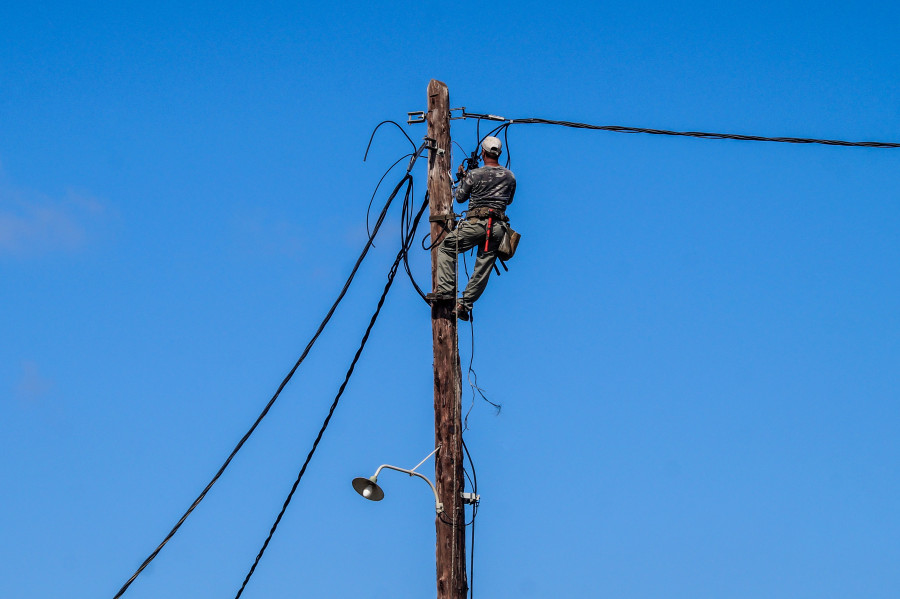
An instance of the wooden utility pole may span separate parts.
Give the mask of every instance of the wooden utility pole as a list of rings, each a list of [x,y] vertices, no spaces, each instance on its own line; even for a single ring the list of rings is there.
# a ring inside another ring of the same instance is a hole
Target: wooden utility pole
[[[435,442],[440,447],[435,460],[435,479],[437,491],[445,511],[436,518],[436,537],[437,599],[465,599],[467,591],[465,560],[465,511],[461,494],[464,488],[461,428],[460,364],[457,343],[457,324],[454,302],[434,302],[431,313],[433,336],[434,374]],[[429,150],[428,180],[429,204],[431,219],[431,240],[439,240],[445,233],[445,221],[434,221],[435,217],[448,217],[452,212],[450,168],[451,147],[449,93],[445,83],[431,79],[428,88],[427,136],[435,140],[436,149]],[[438,251],[436,247],[431,250],[432,270],[432,290],[437,290],[437,275],[436,270]]]

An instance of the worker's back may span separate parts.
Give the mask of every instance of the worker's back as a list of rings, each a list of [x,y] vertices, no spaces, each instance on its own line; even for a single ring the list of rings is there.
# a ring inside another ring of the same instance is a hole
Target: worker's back
[[[489,208],[503,211],[513,200],[516,188],[516,180],[514,174],[509,170],[500,166],[484,166],[469,171],[462,180],[457,191],[457,201],[469,200],[469,210],[476,208]]]

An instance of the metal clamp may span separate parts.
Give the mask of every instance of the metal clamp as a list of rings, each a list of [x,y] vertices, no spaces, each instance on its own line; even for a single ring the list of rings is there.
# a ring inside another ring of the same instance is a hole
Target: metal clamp
[[[442,156],[445,154],[445,150],[437,147],[436,139],[425,136],[424,138],[424,148],[432,152],[436,152],[437,155]]]
[[[407,174],[411,172],[414,165],[418,158],[422,155],[423,151],[427,149],[432,151],[436,149],[436,139],[425,136],[422,143],[411,157],[407,170]],[[438,150],[438,153],[442,153],[442,150]]]
[[[461,107],[457,108],[450,108],[450,120],[454,120],[465,119],[466,117],[465,107]],[[458,116],[453,116],[454,111],[462,113]]]

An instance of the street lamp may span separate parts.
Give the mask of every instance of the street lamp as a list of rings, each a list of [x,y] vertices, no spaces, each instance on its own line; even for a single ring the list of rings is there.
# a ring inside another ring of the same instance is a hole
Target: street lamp
[[[439,450],[441,446],[439,445],[421,461],[411,469],[406,469],[386,464],[379,466],[374,475],[368,478],[360,477],[353,479],[352,484],[353,488],[364,498],[373,501],[380,501],[384,496],[384,492],[377,483],[378,476],[384,468],[405,473],[422,479],[430,486],[435,498],[435,507],[437,514],[443,513],[443,504],[440,502],[437,491],[434,485],[427,477],[415,470],[420,466]]]

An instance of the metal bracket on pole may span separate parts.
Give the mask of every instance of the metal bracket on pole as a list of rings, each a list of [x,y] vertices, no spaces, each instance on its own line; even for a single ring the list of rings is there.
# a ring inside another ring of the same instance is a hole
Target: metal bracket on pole
[[[407,173],[410,173],[415,163],[425,149],[432,151],[437,150],[437,154],[443,155],[444,150],[436,148],[436,139],[425,136],[422,143],[418,148],[411,158],[407,169]],[[430,159],[435,155],[430,152]]]
[[[427,111],[414,111],[406,113],[408,114],[407,124],[417,124],[426,122]],[[467,115],[465,111],[465,107],[450,108],[450,120],[455,120],[466,119]],[[453,117],[454,113],[458,113],[458,115]]]
[[[470,493],[462,492],[461,495],[464,504],[474,505],[478,505],[480,501],[480,495],[474,493]]]
[[[501,116],[489,114],[466,113],[466,107],[449,108],[449,120],[461,120],[469,118],[478,118],[483,120],[498,121],[506,121],[511,120]],[[427,122],[427,111],[413,111],[407,113],[408,117],[407,124],[415,124]]]
[[[424,140],[424,147],[431,152],[435,152],[442,157],[445,153],[445,150],[437,147],[435,139],[427,136],[423,138]]]

